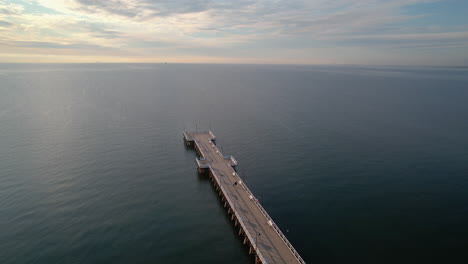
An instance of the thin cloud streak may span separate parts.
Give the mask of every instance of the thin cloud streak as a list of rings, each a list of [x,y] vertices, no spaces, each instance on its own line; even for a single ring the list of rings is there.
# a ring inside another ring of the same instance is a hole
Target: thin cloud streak
[[[9,22],[0,20],[0,27],[10,27],[14,25],[14,24]]]

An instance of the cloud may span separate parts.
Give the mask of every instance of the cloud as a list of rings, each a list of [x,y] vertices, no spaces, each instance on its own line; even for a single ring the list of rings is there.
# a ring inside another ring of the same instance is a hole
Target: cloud
[[[413,31],[422,33],[397,32],[380,34],[358,34],[350,36],[331,36],[328,41],[335,43],[342,43],[342,45],[357,46],[369,45],[376,47],[399,48],[412,48],[423,47],[427,48],[432,47],[436,48],[451,47],[460,47],[464,46],[468,47],[468,31],[444,32],[423,32],[428,29],[420,29]]]
[[[104,1],[92,0],[29,0],[22,3],[35,3],[27,7],[0,0],[0,17],[5,17],[0,38],[19,49],[42,49],[75,51],[73,52],[110,49],[115,56],[133,54],[141,56],[162,56],[170,54],[181,54],[188,57],[223,56],[233,59],[232,53],[246,58],[264,53],[282,60],[280,55],[289,52],[307,57],[305,53],[330,48],[336,52],[326,51],[335,56],[345,53],[348,47],[359,49],[369,57],[380,52],[386,53],[386,48],[397,48],[413,49],[433,47],[462,47],[466,39],[467,25],[448,26],[433,24],[411,26],[412,22],[430,17],[429,12],[411,13],[405,11],[405,7],[433,2],[433,0],[362,0],[358,1],[340,0],[242,0],[238,1],[218,0],[111,0]],[[41,8],[54,12],[40,12]],[[36,8],[32,13],[32,7]]]
[[[16,13],[10,9],[6,8],[0,8],[0,14],[7,15],[11,15]]]
[[[224,1],[202,0],[162,0],[158,1],[144,0],[110,0],[106,1],[92,0],[74,0],[73,9],[83,11],[89,13],[103,13],[137,19],[147,19],[157,17],[164,17],[185,14],[197,13],[209,11],[232,10],[242,8],[246,6],[254,4],[256,1],[245,0],[237,1]]]
[[[98,39],[116,39],[125,37],[125,33],[119,30],[115,29],[113,25],[108,25],[105,23],[91,23],[87,21],[79,20],[77,21],[70,21],[62,25],[62,27],[69,31],[71,31],[79,33],[83,33]]]
[[[81,16],[87,16],[92,19],[117,23],[134,25],[138,24],[142,26],[163,29],[176,33],[191,33],[208,29],[224,33],[226,35],[242,35],[252,33],[273,33],[277,36],[282,35],[300,35],[309,33],[318,35],[351,33],[377,31],[385,25],[411,20],[420,16],[401,15],[401,8],[416,3],[427,2],[427,0],[392,0],[388,1],[378,0],[347,1],[339,0],[324,0],[302,1],[296,0],[282,1],[260,0],[225,1],[203,0],[162,0],[158,1],[142,0],[110,0],[106,1],[90,0],[38,0],[42,4],[70,15]]]
[[[4,1],[0,1],[0,15],[16,15],[21,13],[24,9],[22,5],[10,3]]]
[[[16,47],[39,48],[52,49],[64,49],[85,50],[91,50],[106,49],[106,47],[98,45],[89,44],[83,43],[72,43],[68,44],[60,43],[49,42],[33,41],[14,41],[10,42],[6,42],[10,45],[12,45]]]
[[[9,22],[0,20],[0,27],[10,27],[14,25],[15,24],[13,24]]]
[[[103,1],[93,0],[75,0],[76,5],[74,9],[85,12],[90,13],[94,13],[103,12],[120,16],[131,18],[137,17],[144,8],[138,8],[137,4],[132,3],[132,1],[114,0]]]

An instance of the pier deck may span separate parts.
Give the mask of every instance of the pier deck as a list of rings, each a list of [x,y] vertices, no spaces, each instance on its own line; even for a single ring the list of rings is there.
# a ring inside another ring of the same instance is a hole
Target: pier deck
[[[209,175],[223,203],[236,227],[239,227],[239,235],[243,237],[243,241],[244,245],[248,243],[250,253],[255,255],[255,263],[305,263],[297,252],[248,188],[235,171],[235,166],[237,166],[237,161],[231,156],[224,156],[215,144],[215,135],[210,131],[204,132],[184,132],[184,140],[187,145],[193,147],[199,156],[196,160],[199,174],[205,173]]]

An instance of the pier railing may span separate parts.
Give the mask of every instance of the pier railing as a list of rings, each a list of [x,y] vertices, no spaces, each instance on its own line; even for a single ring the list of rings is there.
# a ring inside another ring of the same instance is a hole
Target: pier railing
[[[252,196],[253,201],[267,219],[272,228],[275,230],[286,245],[299,262],[300,263],[305,264],[305,262],[289,241],[266,211],[263,207],[258,201],[258,200],[250,190],[245,183],[241,184],[241,185],[247,193]],[[241,181],[241,179],[237,173],[233,170],[233,172]]]
[[[227,194],[223,187],[219,182],[217,174],[213,168],[208,164],[203,164],[204,160],[205,154],[202,149],[197,146],[198,145],[196,140],[186,133],[184,132],[185,139],[189,140],[194,141],[196,147],[195,148],[199,150],[200,157],[197,161],[197,165],[200,167],[208,168],[210,172],[211,172],[219,187],[224,194],[225,198],[229,204],[238,221],[245,233],[251,243],[256,242],[252,237],[248,231],[234,205]],[[299,263],[305,264],[305,262],[273,220],[266,211],[255,196],[247,186],[244,182],[243,184],[240,184],[245,191],[249,194],[249,196],[254,203],[267,220],[267,224],[271,226],[279,236]],[[237,165],[237,161],[231,156],[225,156],[220,152],[218,148],[214,143],[215,138],[214,134],[210,131],[205,131],[196,133],[209,133],[211,146],[216,152],[219,155],[225,159],[230,159],[233,164]],[[267,263],[267,262],[258,249],[255,249],[257,255],[262,263]],[[233,168],[232,169],[232,175],[236,177],[240,180],[242,180]]]
[[[230,199],[223,187],[218,180],[218,176],[217,176],[215,171],[210,167],[211,172],[213,175],[213,177],[216,181],[218,186],[221,190],[224,195],[224,196],[231,208],[233,212],[238,220],[238,222],[241,226],[244,231],[245,234],[248,238],[251,243],[252,247],[257,241],[253,239],[250,233],[245,225],[243,220],[238,213],[234,204]],[[261,262],[265,264],[269,264],[268,263],[258,249],[259,248],[255,248],[256,253]]]
[[[289,241],[266,211],[263,207],[258,201],[250,190],[245,183],[240,185],[245,189],[248,194],[252,196],[253,200],[253,201],[260,210],[261,212],[266,218],[271,226],[277,233],[289,249],[299,262],[300,263],[305,264],[305,262]],[[235,176],[241,180],[241,179],[237,173],[236,173],[233,168],[232,170]],[[212,146],[218,151],[217,147],[213,144]],[[222,155],[220,152],[219,153]]]
[[[231,155],[223,155],[223,157],[225,160],[229,160],[231,161],[230,165],[231,163],[231,166],[237,166],[237,160]]]
[[[207,130],[202,130],[195,132],[197,133],[201,133],[199,134],[207,133],[211,136],[210,140],[214,141],[216,140],[216,136],[211,132],[213,131]],[[193,141],[194,139],[192,136],[191,137],[189,132],[188,134],[185,130],[183,133],[185,139],[189,141]]]
[[[210,166],[206,163],[206,159],[201,157],[199,158],[197,158],[196,161],[198,168],[203,169],[210,168]]]
[[[216,139],[215,135],[209,130],[208,132],[212,138],[210,139],[215,140]]]

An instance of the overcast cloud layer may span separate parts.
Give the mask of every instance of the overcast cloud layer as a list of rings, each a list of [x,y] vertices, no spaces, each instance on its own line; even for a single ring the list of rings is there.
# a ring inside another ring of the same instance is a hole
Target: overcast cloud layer
[[[228,1],[194,0],[37,0],[8,1],[0,0],[0,62],[189,62],[242,63],[346,64],[429,65],[468,65],[468,20],[464,14],[468,13],[468,4],[462,0],[433,1],[427,0],[308,0],[250,0]]]

